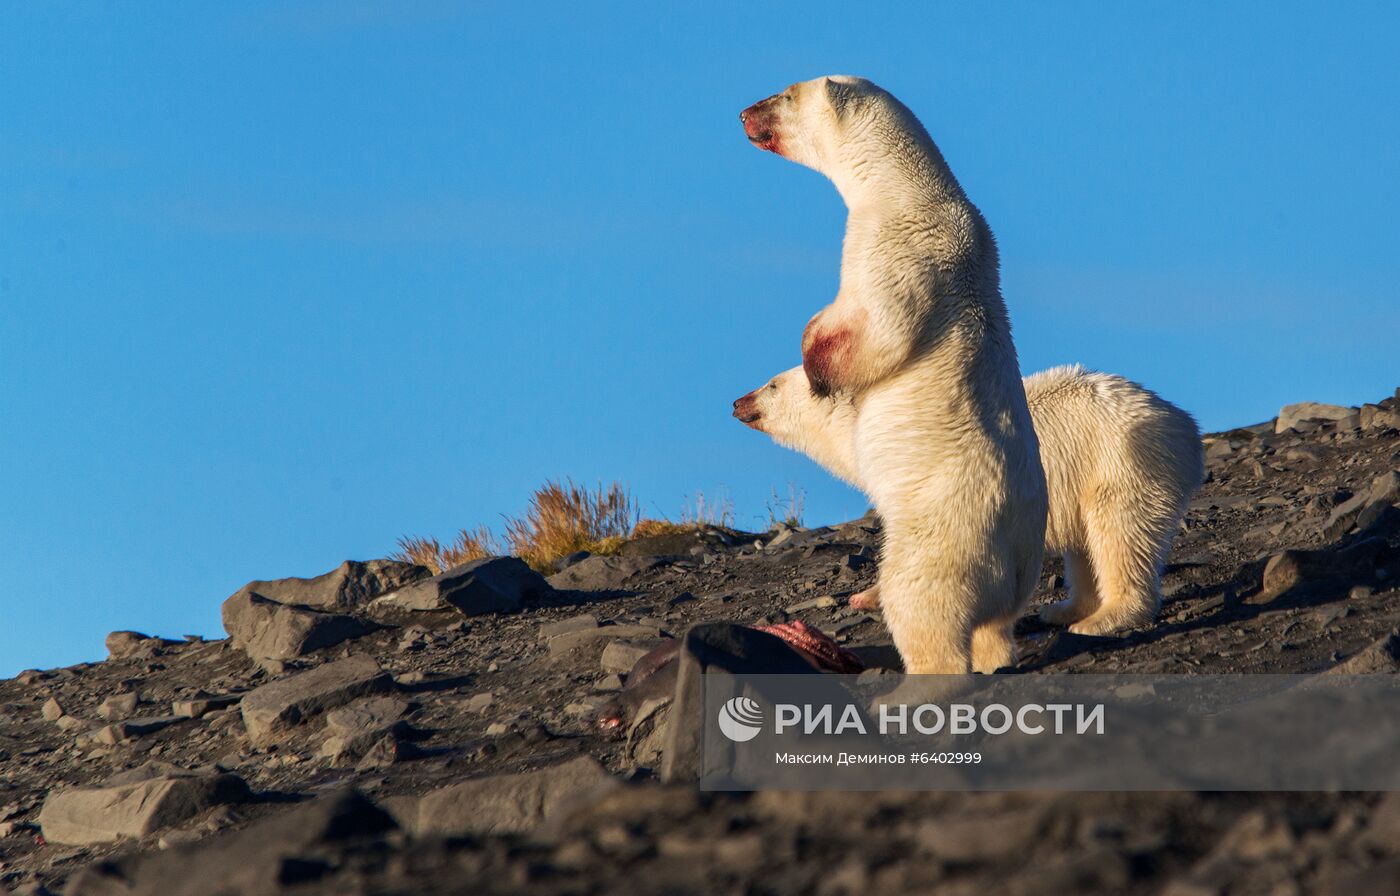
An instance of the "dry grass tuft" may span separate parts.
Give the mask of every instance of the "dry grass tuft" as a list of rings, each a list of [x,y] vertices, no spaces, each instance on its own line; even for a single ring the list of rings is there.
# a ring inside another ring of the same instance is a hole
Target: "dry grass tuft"
[[[715,501],[707,501],[703,492],[697,491],[695,498],[686,502],[681,511],[681,525],[690,528],[710,526],[728,529],[733,529],[734,512],[732,501],[726,497]]]
[[[770,499],[767,505],[768,513],[768,527],[770,531],[780,526],[799,527],[803,525],[805,502],[805,491],[798,488],[790,481],[786,496],[780,496],[775,488],[770,490]]]
[[[403,537],[398,540],[399,549],[391,559],[422,565],[430,569],[436,574],[484,557],[501,555],[505,552],[496,536],[486,526],[479,526],[475,531],[461,530],[455,540],[445,545],[431,537]]]
[[[603,555],[614,554],[630,539],[690,532],[713,527],[733,531],[734,509],[730,499],[710,500],[700,491],[682,507],[679,521],[659,518],[641,519],[635,500],[620,482],[590,489],[568,479],[547,482],[534,493],[523,518],[505,518],[503,540],[485,526],[461,531],[453,542],[443,545],[436,538],[410,537],[400,538],[394,559],[423,565],[438,573],[482,557],[513,554],[541,573],[550,574],[556,561],[580,550]],[[775,489],[768,511],[773,522],[801,524],[803,494],[790,485],[787,499],[780,499]]]
[[[624,486],[616,482],[605,488],[601,483],[592,491],[567,479],[562,482],[550,481],[536,491],[523,518],[506,520],[506,540],[511,552],[539,571],[549,573],[555,560],[584,549],[595,554],[614,554],[633,530],[639,516],[635,502]]]
[[[681,533],[694,530],[694,526],[675,522],[666,519],[652,518],[646,518],[638,521],[631,534],[630,538],[640,538]]]

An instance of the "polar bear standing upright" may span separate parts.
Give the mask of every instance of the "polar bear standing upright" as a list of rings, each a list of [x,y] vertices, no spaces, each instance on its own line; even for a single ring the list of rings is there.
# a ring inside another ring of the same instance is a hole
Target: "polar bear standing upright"
[[[886,523],[882,591],[886,622],[909,673],[989,671],[1015,662],[1011,626],[1031,595],[1041,565],[1047,506],[1045,482],[1000,288],[997,251],[992,233],[913,114],[889,93],[863,79],[838,76],[803,82],[746,109],[740,116],[751,143],[828,175],[849,207],[838,296],[812,319],[803,335],[803,364],[813,392],[849,396],[856,408],[855,459],[858,473]]]
[[[1198,428],[1191,415],[1147,389],[1122,377],[1066,365],[1031,375],[1023,382],[1038,440],[1050,498],[1044,550],[1063,556],[1069,583],[1070,599],[1042,608],[1041,617],[1082,634],[1101,635],[1153,621],[1160,602],[1160,570],[1190,500],[1204,478],[1204,456]],[[777,443],[804,453],[842,479],[864,490],[854,460],[855,407],[840,396],[822,398],[810,392],[802,367],[794,367],[734,402],[734,415],[746,425],[770,435]],[[878,604],[877,587],[852,597],[852,606]]]

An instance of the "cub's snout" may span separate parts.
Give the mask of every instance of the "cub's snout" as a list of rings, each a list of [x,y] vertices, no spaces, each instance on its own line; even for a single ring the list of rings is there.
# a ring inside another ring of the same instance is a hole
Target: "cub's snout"
[[[777,106],[783,96],[779,94],[757,102],[742,111],[739,116],[747,137],[753,144],[761,149],[782,155],[777,125]]]
[[[762,418],[762,414],[759,408],[756,392],[749,392],[733,402],[733,416],[741,422],[752,428],[762,431],[762,427],[758,424]]]

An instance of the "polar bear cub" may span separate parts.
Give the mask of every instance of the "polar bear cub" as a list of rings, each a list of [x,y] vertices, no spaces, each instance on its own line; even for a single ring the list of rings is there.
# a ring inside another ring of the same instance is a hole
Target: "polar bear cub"
[[[991,230],[959,185],[935,144],[913,113],[889,93],[860,77],[833,76],[797,84],[744,110],[740,117],[751,143],[829,176],[848,208],[838,296],[808,323],[802,342],[804,370],[812,390],[854,402],[854,468],[885,522],[882,589],[885,620],[908,673],[991,671],[1014,663],[1013,624],[1031,598],[1041,566],[1047,502],[1044,476],[999,283],[998,256]]]
[[[1190,499],[1204,480],[1204,460],[1199,431],[1192,416],[1144,387],[1123,378],[1066,365],[1034,374],[1023,381],[1048,484],[1049,507],[1045,551],[1064,556],[1070,598],[1042,609],[1041,618],[1084,634],[1103,634],[1153,621],[1160,603],[1160,570]],[[853,454],[855,410],[849,400],[814,396],[800,367],[786,371],[734,402],[734,416],[784,446],[803,452],[842,480],[862,489]],[[868,606],[877,602],[874,588],[864,593]]]

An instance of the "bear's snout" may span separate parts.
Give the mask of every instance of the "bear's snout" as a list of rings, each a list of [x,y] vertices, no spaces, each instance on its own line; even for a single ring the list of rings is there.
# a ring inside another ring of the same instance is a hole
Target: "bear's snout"
[[[758,429],[757,422],[761,419],[762,415],[758,407],[758,401],[754,392],[749,392],[733,402],[733,416],[741,422],[752,428]]]
[[[740,119],[748,139],[755,145],[762,149],[780,154],[778,137],[776,131],[775,97],[771,97],[751,105],[740,113]]]

